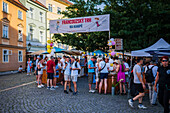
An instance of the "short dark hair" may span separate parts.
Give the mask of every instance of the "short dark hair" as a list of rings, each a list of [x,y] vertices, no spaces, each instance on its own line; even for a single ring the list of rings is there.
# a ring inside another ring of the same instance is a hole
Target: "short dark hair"
[[[53,59],[55,57],[52,56],[49,58]]]
[[[22,65],[19,66],[22,67]]]
[[[137,61],[138,64],[141,60],[144,60],[142,58],[138,58]]]

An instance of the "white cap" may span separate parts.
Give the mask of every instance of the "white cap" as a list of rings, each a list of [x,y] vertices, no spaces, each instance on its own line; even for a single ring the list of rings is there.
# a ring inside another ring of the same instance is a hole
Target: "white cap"
[[[40,58],[40,56],[37,56],[37,58]]]

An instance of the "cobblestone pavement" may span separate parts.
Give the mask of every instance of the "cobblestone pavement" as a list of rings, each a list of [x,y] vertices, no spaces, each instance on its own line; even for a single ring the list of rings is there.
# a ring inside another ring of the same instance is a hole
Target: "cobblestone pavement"
[[[133,109],[128,106],[127,100],[127,96],[121,96],[115,95],[117,96],[106,95],[92,94],[88,93],[88,88],[87,79],[88,78],[84,77],[78,79],[78,91],[79,91],[78,95],[74,96],[70,93],[68,95],[63,93],[63,86],[60,85],[58,89],[57,89],[53,91],[45,89],[47,88],[38,89],[36,85],[36,83],[29,84],[24,86],[12,89],[6,91],[2,91],[2,90],[15,86],[34,81],[35,80],[35,76],[34,75],[28,76],[24,73],[25,74],[14,74],[2,76],[0,76],[0,113],[15,113],[13,112],[20,113],[28,112],[35,113],[45,113],[66,112],[89,112],[87,113],[96,112],[101,112],[106,113],[104,112],[113,113],[162,113],[163,108],[159,105],[155,107],[150,106],[148,101],[148,97],[144,97],[144,104],[149,108],[145,110],[138,109],[137,106],[138,102],[135,102],[135,108]]]

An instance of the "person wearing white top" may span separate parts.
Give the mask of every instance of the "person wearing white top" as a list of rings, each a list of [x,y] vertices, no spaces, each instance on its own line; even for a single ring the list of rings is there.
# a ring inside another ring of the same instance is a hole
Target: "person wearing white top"
[[[100,78],[101,80],[99,86],[99,94],[101,94],[101,90],[103,82],[104,80],[105,88],[104,87],[105,91],[104,93],[107,94],[107,82],[108,74],[109,66],[107,65],[108,61],[108,58],[104,59],[103,57],[103,59],[99,64]]]
[[[64,62],[63,66],[65,71],[64,72],[64,78],[65,82],[64,87],[64,93],[68,94],[67,89],[67,82],[69,86],[69,91],[72,92],[73,92],[71,89],[71,76],[70,69],[71,65],[70,62],[70,58],[68,57],[66,57],[66,62]]]
[[[37,69],[38,73],[38,88],[41,88],[45,86],[42,84],[42,80],[41,79],[43,74],[43,70],[44,66],[42,65],[44,61],[43,59],[39,59],[38,66],[37,64],[38,70]]]
[[[150,99],[150,103],[151,103],[151,105],[156,105],[156,99],[157,99],[157,92],[154,91],[154,87],[153,86],[154,86],[154,83],[155,81],[153,83],[148,83],[148,87],[149,87],[149,99]],[[153,73],[153,75],[156,78],[156,75],[157,75],[158,66],[156,66],[157,64],[156,64],[157,63],[152,61],[150,62],[150,65],[145,68],[145,74],[148,69],[148,67],[150,69],[152,68],[152,73]],[[153,68],[152,67],[153,67]],[[157,86],[158,87],[158,86]]]
[[[70,66],[71,72],[71,78],[74,85],[74,90],[73,95],[76,95],[77,93],[77,83],[76,85],[78,74],[78,70],[82,69],[81,68],[79,63],[75,61],[75,57],[73,55],[71,58],[71,68]]]
[[[99,64],[101,60],[101,58],[98,58],[97,60],[95,72],[96,78],[96,88],[95,89],[99,88],[98,87],[99,77]]]
[[[123,59],[123,63],[125,66],[125,76],[127,87],[128,89],[129,87],[129,72],[128,72],[130,68],[128,64],[128,62],[127,64],[125,59]]]

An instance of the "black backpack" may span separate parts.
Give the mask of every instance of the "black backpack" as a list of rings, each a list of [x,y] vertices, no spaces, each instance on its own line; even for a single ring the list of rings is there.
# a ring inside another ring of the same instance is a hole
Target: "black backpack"
[[[152,70],[154,66],[153,66],[149,69],[148,65],[147,68],[147,70],[145,74],[145,78],[147,83],[151,83],[154,82],[155,78],[153,75],[153,74]]]

